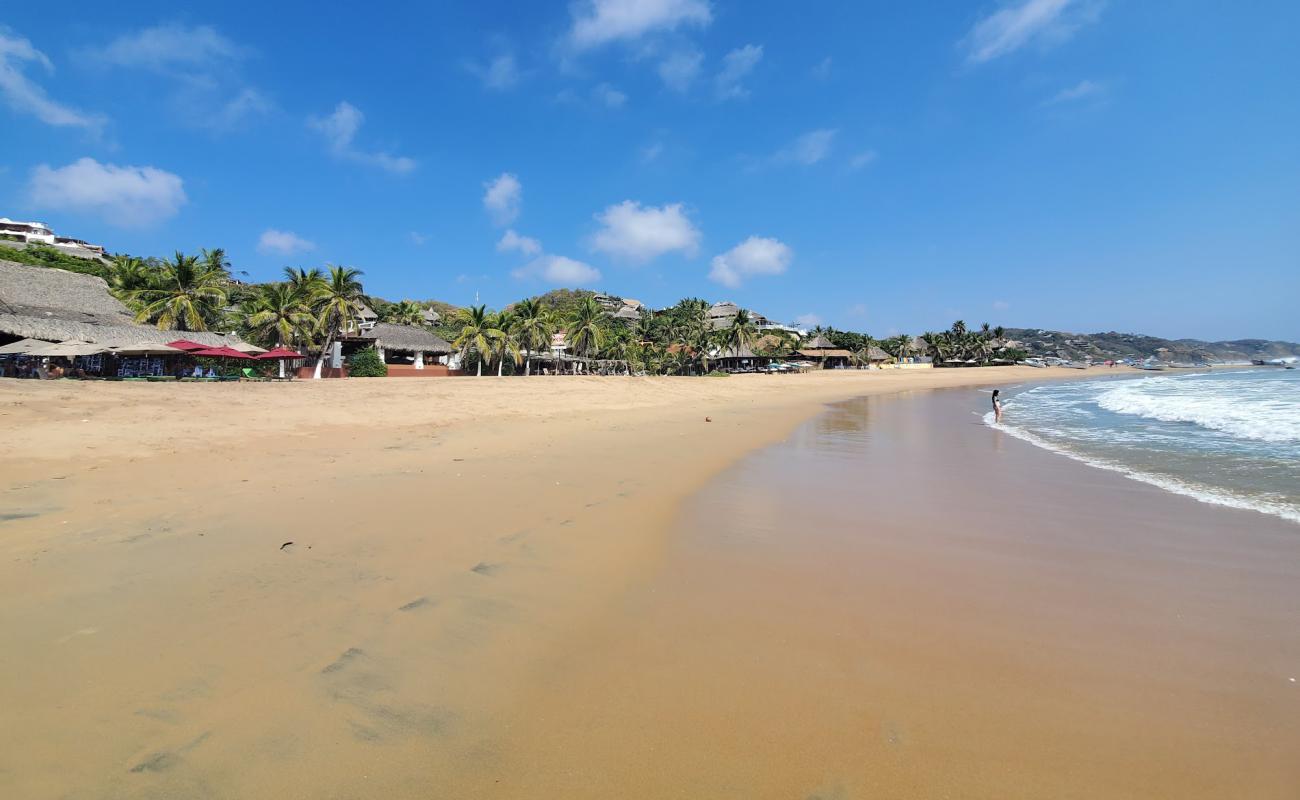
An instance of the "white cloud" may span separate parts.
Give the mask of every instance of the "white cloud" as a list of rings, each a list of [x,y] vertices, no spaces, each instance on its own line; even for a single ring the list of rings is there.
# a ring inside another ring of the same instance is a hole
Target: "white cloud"
[[[878,153],[874,150],[869,149],[852,156],[849,161],[849,167],[854,170],[861,169],[875,162],[878,157]]]
[[[187,27],[179,24],[163,24],[116,38],[104,48],[92,54],[95,59],[114,66],[137,67],[163,72],[178,69],[205,69],[224,62],[239,60],[247,56],[251,51],[234,43],[210,26]]]
[[[642,148],[640,152],[641,160],[645,163],[649,163],[658,159],[664,153],[665,145],[661,142],[656,141]]]
[[[1105,95],[1106,89],[1104,85],[1090,80],[1082,80],[1077,84],[1060,91],[1044,102],[1045,105],[1053,105],[1091,99],[1100,99]]]
[[[817,314],[813,313],[808,313],[797,316],[794,321],[798,327],[805,328],[811,328],[819,326],[823,322],[823,318]]]
[[[848,311],[849,316],[857,318],[863,318],[867,316],[868,312],[867,306],[863,303],[857,303],[850,307]]]
[[[403,174],[414,170],[417,165],[413,159],[381,152],[369,152],[358,150],[353,142],[364,120],[364,113],[346,101],[341,101],[330,115],[323,117],[309,117],[308,126],[322,135],[331,153],[339,158],[377,167],[396,174]]]
[[[292,232],[273,229],[268,229],[260,235],[257,247],[258,252],[265,254],[291,255],[310,251],[315,249],[315,243],[305,239]]]
[[[507,90],[518,84],[521,76],[513,54],[506,53],[494,57],[485,67],[472,62],[466,63],[465,68],[480,79],[486,88],[497,90]]]
[[[142,167],[102,164],[88,157],[56,169],[42,163],[33,170],[30,186],[30,200],[34,206],[61,211],[82,212],[97,214],[112,224],[127,227],[148,225],[174,216],[187,201],[181,177],[151,166]]]
[[[15,34],[0,24],[0,95],[13,110],[19,113],[29,114],[46,124],[61,127],[77,127],[98,131],[106,123],[106,118],[101,115],[83,112],[53,100],[47,96],[43,88],[30,80],[23,72],[24,64],[34,64],[48,73],[53,73],[53,64],[45,54],[33,46],[30,41]]]
[[[693,257],[697,252],[701,234],[688,218],[681,203],[659,207],[642,207],[640,203],[629,200],[608,207],[594,217],[603,227],[590,239],[591,250],[600,252],[635,263],[644,263],[664,254],[675,251]]]
[[[485,193],[483,197],[483,205],[497,226],[509,225],[519,216],[522,199],[522,185],[516,176],[510,173],[503,173],[492,181],[485,183]]]
[[[520,235],[514,229],[508,229],[496,246],[497,252],[507,252],[516,251],[527,256],[535,255],[541,252],[542,246],[538,239]]]
[[[88,52],[86,59],[106,66],[149,71],[173,80],[176,86],[171,98],[173,106],[170,116],[186,124],[225,133],[236,128],[247,119],[269,113],[275,106],[261,90],[241,85],[238,66],[254,52],[232,41],[210,26],[186,26],[172,23],[160,25],[120,36],[103,48]]]
[[[709,0],[580,0],[571,7],[572,25],[569,34],[569,42],[578,49],[597,47],[617,40],[632,40],[653,32],[671,31],[683,26],[705,27],[713,20]]]
[[[412,243],[418,246],[422,246],[428,241],[429,237],[425,234],[415,231],[410,231],[408,237]]]
[[[602,278],[599,270],[583,262],[563,256],[547,254],[535,259],[512,273],[517,279],[540,279],[552,284],[569,286],[592,285]]]
[[[838,132],[836,129],[818,129],[801,135],[789,145],[776,153],[772,159],[777,163],[792,163],[808,166],[814,165],[824,159],[829,155],[834,139]]]
[[[1101,4],[1095,0],[1018,0],[1006,4],[1000,9],[976,23],[963,41],[968,49],[968,61],[975,64],[984,63],[1014,52],[1031,43],[1045,47],[1067,41],[1077,29],[1096,20],[1099,15]]]
[[[723,67],[714,80],[718,97],[723,99],[748,97],[749,91],[741,82],[748,76],[762,59],[763,49],[761,45],[748,44],[743,47],[732,50],[723,58]]]
[[[1011,307],[1009,302],[1002,300],[998,300],[993,302],[992,307],[994,310],[1001,311],[1006,311]]]
[[[627,98],[626,94],[606,83],[601,83],[593,88],[592,95],[595,101],[609,108],[619,108],[623,106]]]
[[[658,66],[657,70],[661,79],[667,87],[675,91],[682,92],[687,91],[697,78],[700,71],[703,59],[703,55],[697,51],[691,50],[679,50],[666,57]]]
[[[751,236],[730,250],[712,259],[709,279],[732,288],[739,287],[747,277],[778,275],[784,273],[793,259],[793,249],[774,238]]]
[[[826,80],[831,76],[833,64],[832,57],[828,56],[812,68],[810,72],[813,78],[820,80]]]

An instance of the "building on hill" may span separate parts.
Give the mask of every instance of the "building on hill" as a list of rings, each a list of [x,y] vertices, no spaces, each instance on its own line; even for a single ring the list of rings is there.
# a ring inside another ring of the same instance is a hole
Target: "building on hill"
[[[32,266],[0,261],[0,345],[27,338],[53,342],[79,341],[114,346],[122,346],[148,342],[162,344],[182,338],[210,346],[247,346],[237,335],[214,332],[183,332],[136,324],[132,314],[123,303],[110,293],[106,282],[99,277],[52,268]]]
[[[640,320],[641,316],[639,311],[629,306],[624,305],[610,315],[615,319],[630,325],[634,325]]]
[[[0,216],[0,236],[28,244],[38,244],[50,246],[73,255],[82,255],[86,257],[104,257],[105,251],[102,246],[71,237],[58,236],[45,223],[30,221],[19,221]]]
[[[711,361],[716,364],[717,369],[730,372],[750,372],[765,368],[771,361],[771,357],[757,355],[749,346],[732,347],[721,350],[711,357]]]
[[[438,312],[431,308],[424,308],[421,315],[424,325],[436,325],[441,318],[441,316]]]

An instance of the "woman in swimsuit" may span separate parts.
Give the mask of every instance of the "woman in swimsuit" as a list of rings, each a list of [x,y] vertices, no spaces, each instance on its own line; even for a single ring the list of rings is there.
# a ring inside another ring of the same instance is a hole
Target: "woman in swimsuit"
[[[1002,409],[999,394],[1000,390],[994,389],[992,395],[992,404],[995,415],[995,422],[1000,423],[1002,415]]]

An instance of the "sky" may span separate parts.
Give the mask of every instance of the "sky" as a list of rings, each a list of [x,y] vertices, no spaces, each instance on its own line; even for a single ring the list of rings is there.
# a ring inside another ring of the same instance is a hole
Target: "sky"
[[[883,336],[947,327],[953,320],[1085,332],[1114,330],[1212,339],[1300,337],[1300,5],[1290,0],[1145,2],[1089,0],[766,2],[731,0],[604,0],[373,4],[344,11],[319,3],[140,3],[47,3],[34,15],[0,14],[0,216],[45,221],[58,232],[145,257],[222,246],[246,280],[274,280],[285,266],[347,265],[361,269],[370,295],[498,306],[556,287],[594,288],[662,307],[688,295],[736,302],[778,321],[829,325]]]

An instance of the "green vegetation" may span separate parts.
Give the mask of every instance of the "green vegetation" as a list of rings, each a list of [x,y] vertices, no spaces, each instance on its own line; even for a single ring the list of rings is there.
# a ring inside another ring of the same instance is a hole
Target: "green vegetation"
[[[110,270],[109,266],[96,259],[87,259],[69,255],[49,246],[31,244],[23,248],[18,248],[0,245],[0,260],[15,262],[35,266],[47,267],[96,276],[107,279]]]
[[[348,366],[348,373],[350,377],[386,377],[388,373],[388,368],[374,347],[367,347],[356,352],[350,356],[347,362]]]

